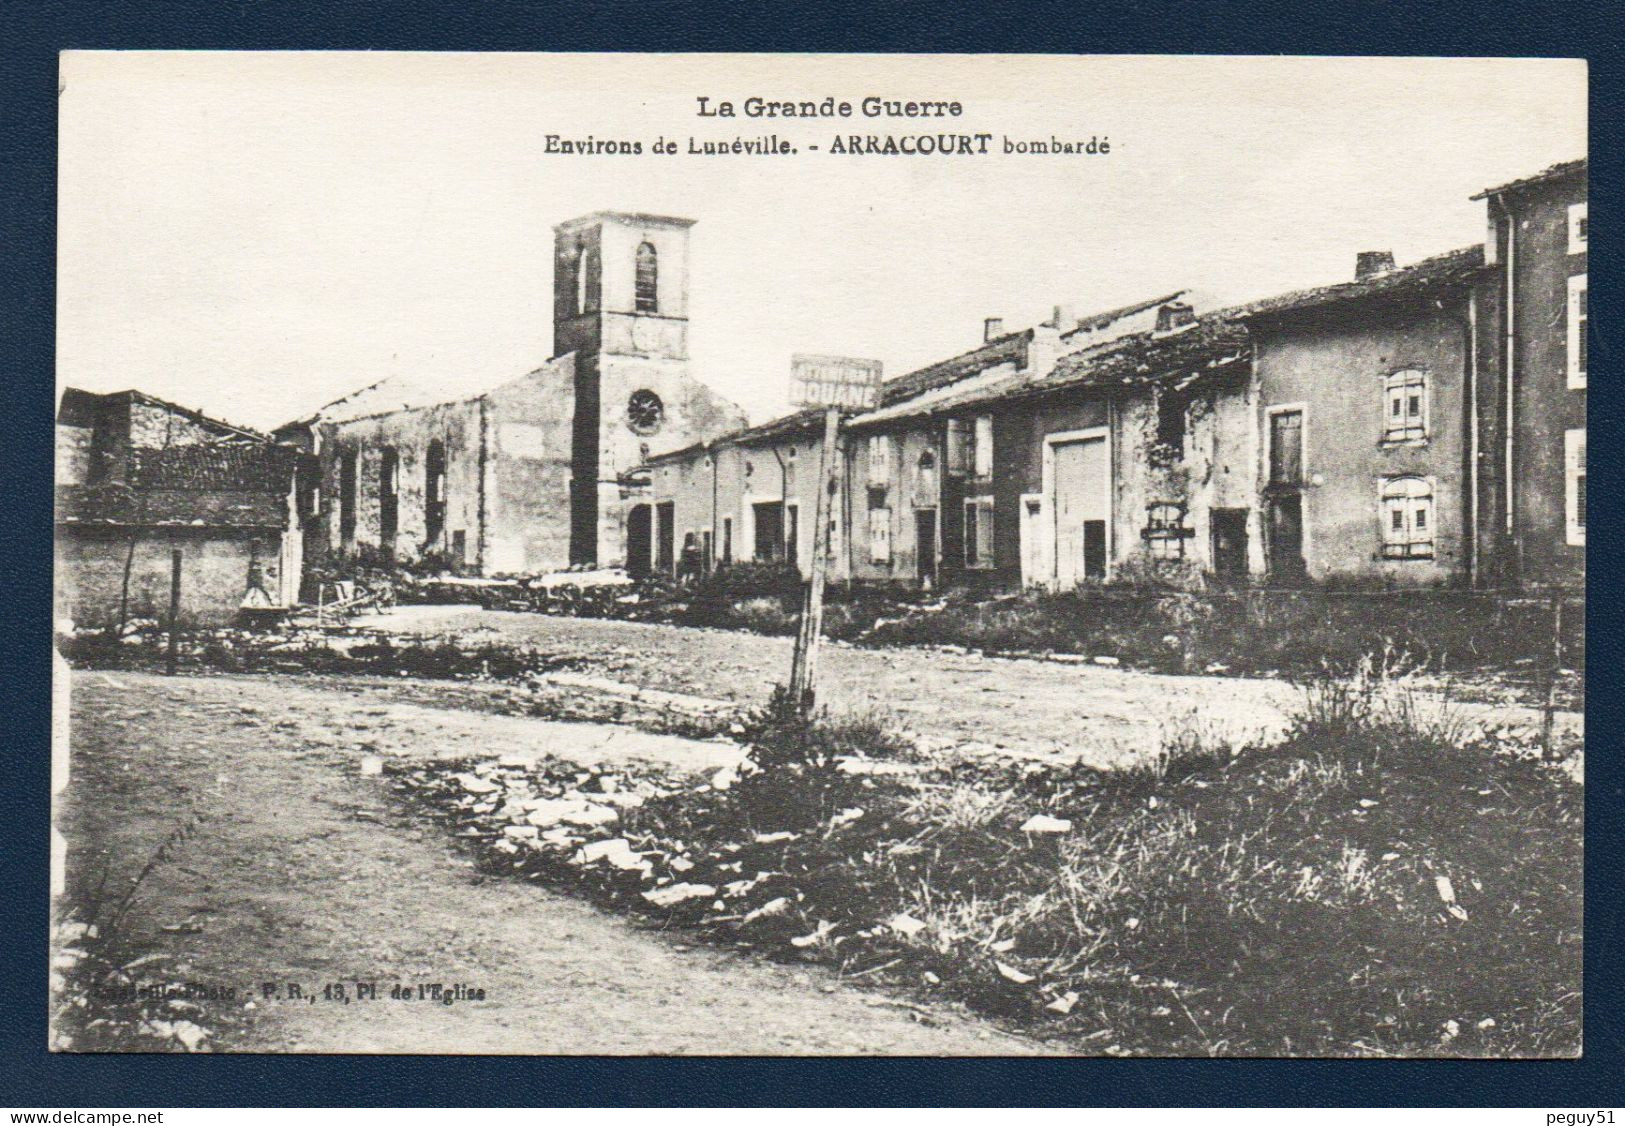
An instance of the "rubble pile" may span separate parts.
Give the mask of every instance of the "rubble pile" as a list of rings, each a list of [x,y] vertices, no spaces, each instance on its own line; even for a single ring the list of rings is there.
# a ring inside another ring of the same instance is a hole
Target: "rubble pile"
[[[703,779],[651,766],[590,768],[545,757],[535,762],[514,759],[393,763],[384,767],[403,797],[443,821],[472,847],[484,872],[532,879],[727,945],[757,950],[777,959],[832,964],[844,975],[971,1001],[986,1010],[1054,1022],[1070,1013],[1068,978],[1046,972],[1047,955],[998,932],[950,936],[909,914],[898,889],[923,883],[944,859],[939,827],[922,822],[908,800],[918,779],[864,760],[845,764],[851,803],[817,827],[795,831],[753,824],[738,800],[739,771],[729,767]],[[1053,854],[1055,838],[1069,823],[1038,813],[995,829],[1021,842],[1023,864]],[[993,845],[982,859],[994,895],[1006,846]],[[1016,773],[1032,776],[1043,767],[1022,766]]]

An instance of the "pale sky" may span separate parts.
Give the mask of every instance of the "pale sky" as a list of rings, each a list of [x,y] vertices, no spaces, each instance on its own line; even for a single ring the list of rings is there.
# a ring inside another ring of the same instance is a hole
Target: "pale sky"
[[[1485,222],[1474,192],[1586,153],[1585,63],[1571,60],[1217,58],[144,53],[68,53],[62,58],[57,385],[107,391],[135,387],[246,425],[268,428],[394,373],[461,384],[526,372],[551,356],[552,225],[592,210],[635,210],[693,218],[689,331],[694,373],[761,420],[786,410],[790,353],[815,351],[881,359],[888,377],[974,347],[988,315],[1023,328],[1062,304],[1081,314],[1188,287],[1206,308],[1351,277],[1357,250],[1392,249],[1402,263],[1481,240]],[[1108,156],[848,157],[826,151],[836,133],[992,132],[994,139],[1107,138]],[[960,118],[796,120],[698,119],[696,96],[742,101],[753,94],[770,99],[958,99]],[[655,137],[732,140],[776,133],[802,150],[793,157],[652,155]],[[576,156],[544,153],[545,134],[642,140],[642,157]]]

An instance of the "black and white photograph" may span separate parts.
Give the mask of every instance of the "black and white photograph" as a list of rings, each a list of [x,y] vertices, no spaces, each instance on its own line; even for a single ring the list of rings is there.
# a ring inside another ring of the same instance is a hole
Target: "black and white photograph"
[[[1587,63],[1564,58],[68,51],[59,58],[49,1047],[54,1053],[1575,1059],[1582,1055],[1586,677]]]

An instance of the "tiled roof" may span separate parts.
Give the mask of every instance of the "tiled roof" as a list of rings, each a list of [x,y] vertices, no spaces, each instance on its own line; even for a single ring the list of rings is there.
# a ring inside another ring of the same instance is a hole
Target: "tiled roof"
[[[1584,172],[1588,163],[1585,157],[1552,165],[1536,174],[1487,189],[1471,197],[1474,201],[1488,197],[1516,191]]]
[[[978,406],[1040,397],[1080,388],[1142,385],[1167,380],[1191,382],[1203,377],[1238,370],[1250,362],[1250,347],[1246,329],[1223,314],[1211,314],[1187,329],[1165,334],[1142,332],[1122,337],[1063,357],[1052,371],[1041,376],[1028,373],[1015,373],[956,393],[904,404],[853,419],[853,427],[860,428],[898,420],[945,415]]]
[[[1000,364],[1014,360],[1018,362],[1024,357],[1027,345],[1033,334],[1029,329],[1003,335],[972,350],[886,381],[881,387],[879,401],[883,407],[958,381]]]
[[[1229,311],[1228,315],[1233,319],[1254,320],[1356,300],[1372,298],[1401,298],[1430,293],[1464,284],[1474,279],[1484,267],[1484,252],[1481,243],[1426,259],[1407,267],[1383,272],[1358,280],[1290,293],[1266,299]]]
[[[1103,312],[1078,318],[1075,325],[1062,333],[1063,340],[1081,331],[1098,331],[1109,326],[1116,321],[1135,315],[1174,301],[1184,295],[1187,291],[1182,289],[1161,296]]]
[[[1141,332],[1063,358],[1049,377],[1002,391],[999,397],[1004,400],[1046,394],[1066,388],[1141,385],[1165,380],[1196,377],[1233,369],[1238,364],[1250,364],[1251,352],[1248,332],[1224,311],[1203,316],[1193,326],[1165,334]]]
[[[795,435],[821,433],[826,409],[819,407],[805,409],[756,425],[650,457],[645,464],[656,465],[683,460],[703,450],[728,445],[741,445]]]
[[[289,447],[265,444],[200,444],[173,447],[161,450],[132,450],[132,477],[139,486],[146,489],[263,491],[284,495],[299,453]]]
[[[281,527],[286,524],[289,492],[301,454],[292,448],[261,444],[234,443],[133,451],[131,466],[132,484],[109,483],[81,486],[61,486],[57,491],[57,519],[59,523],[125,526],[212,527]]]

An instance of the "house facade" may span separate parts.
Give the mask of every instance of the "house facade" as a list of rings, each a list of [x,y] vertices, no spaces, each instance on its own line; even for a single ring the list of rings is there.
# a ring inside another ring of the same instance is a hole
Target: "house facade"
[[[1576,161],[1484,193],[1489,219],[1487,242],[1400,267],[1386,251],[1359,254],[1352,280],[1199,316],[1176,292],[1083,320],[1058,311],[1046,324],[1010,334],[990,318],[981,347],[884,383],[877,408],[848,417],[842,430],[832,575],[862,582],[1000,589],[1071,586],[1147,575],[1184,582],[1422,587],[1575,584],[1584,582],[1587,318],[1585,161]],[[677,453],[658,464],[656,484],[674,533],[696,528],[709,566],[757,556],[809,562],[811,489],[792,490],[782,468],[816,443],[816,414],[806,413]],[[652,568],[670,562],[675,548],[650,554]],[[784,529],[777,540],[760,538],[763,526]]]
[[[1499,318],[1497,338],[1489,350],[1499,369],[1483,398],[1483,443],[1503,470],[1487,477],[1488,490],[1482,503],[1496,548],[1493,561],[1502,581],[1527,585],[1581,585],[1585,580],[1587,303],[1587,161],[1558,164],[1540,173],[1481,193],[1487,212],[1486,258],[1495,268]]]
[[[652,455],[743,426],[743,412],[690,375],[688,358],[687,281],[690,219],[600,211],[555,228],[554,309],[555,358],[528,374],[476,381],[455,372],[389,379],[330,403],[312,417],[284,427],[277,434],[318,457],[313,538],[327,555],[365,555],[396,562],[430,561],[472,575],[534,574],[571,566],[622,566],[628,562],[628,538],[643,534],[628,522],[647,485],[641,467]]]
[[[1398,269],[1385,251],[1360,254],[1353,281],[1263,301],[1239,313],[1252,334],[1259,448],[1255,486],[1261,512],[1265,574],[1278,585],[1304,580],[1402,586],[1467,585],[1477,579],[1482,557],[1476,508],[1475,396],[1485,384],[1486,346],[1493,344],[1493,283],[1481,247],[1474,246]]]
[[[298,509],[299,453],[257,433],[137,391],[98,395],[69,388],[62,396],[56,424],[55,614],[82,626],[102,627],[128,620],[167,618],[178,555],[180,591],[179,620],[187,627],[228,624],[244,608],[284,608],[298,602],[304,534]]]

